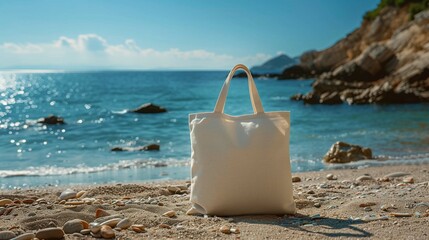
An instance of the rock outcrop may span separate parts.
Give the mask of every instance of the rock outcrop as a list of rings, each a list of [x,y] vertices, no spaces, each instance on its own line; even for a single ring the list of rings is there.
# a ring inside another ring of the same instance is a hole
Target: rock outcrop
[[[146,103],[135,109],[131,110],[130,111],[130,112],[139,113],[163,113],[168,111],[164,108],[154,104],[150,103]]]
[[[408,4],[400,8],[390,6],[383,8],[374,20],[364,20],[360,28],[354,31],[328,49],[321,51],[312,51],[302,54],[300,64],[285,69],[278,79],[316,78],[312,92],[305,94],[297,94],[291,98],[295,100],[301,100],[309,104],[336,104],[345,102],[349,104],[388,103],[406,103],[429,102],[429,10],[423,11],[413,16],[413,21],[409,21]]]
[[[373,158],[372,154],[372,150],[370,148],[366,148],[356,145],[349,144],[344,142],[335,142],[330,149],[323,158],[325,162],[330,163],[345,163],[366,159],[371,159]]]

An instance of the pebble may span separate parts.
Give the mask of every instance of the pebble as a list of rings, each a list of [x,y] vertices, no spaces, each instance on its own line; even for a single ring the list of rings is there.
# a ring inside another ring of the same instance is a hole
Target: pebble
[[[170,225],[163,223],[162,223],[157,226],[160,228],[164,228],[169,229],[172,227]]]
[[[361,175],[363,176],[358,176],[360,177],[356,178],[356,181],[363,181],[372,180],[374,179],[370,176],[366,175]]]
[[[376,205],[376,203],[374,202],[367,202],[359,204],[359,207],[362,207],[360,208],[364,207],[368,207]]]
[[[116,204],[116,206],[125,206],[125,203],[122,201],[117,201]]]
[[[129,228],[132,224],[132,222],[127,218],[125,218],[118,222],[117,226],[116,224],[116,227],[121,229],[125,229]]]
[[[81,198],[83,196],[88,192],[86,191],[80,191],[76,194],[76,198]]]
[[[161,215],[171,218],[176,216],[176,212],[172,210],[170,211],[168,211]]]
[[[81,234],[86,235],[90,234],[91,230],[89,229],[84,229],[80,231]]]
[[[35,202],[35,200],[33,199],[24,199],[22,202],[22,203],[27,204],[31,204]]]
[[[32,212],[28,213],[28,215],[29,217],[36,216],[36,213]]]
[[[389,216],[398,217],[410,217],[413,215],[410,213],[403,213],[397,212],[393,212],[389,214],[391,215]]]
[[[134,232],[139,233],[145,232],[145,229],[143,225],[132,225],[131,228]]]
[[[122,219],[120,218],[112,218],[114,219],[110,219],[106,221],[105,221],[100,224],[101,226],[106,225],[112,227],[112,228],[116,226]]]
[[[314,203],[313,207],[314,205],[314,207],[319,208],[321,207],[321,204],[319,202],[315,202],[317,203]]]
[[[1,199],[0,202],[0,207],[4,207],[9,204],[11,204],[14,202],[12,200],[8,199]]]
[[[169,192],[174,194],[180,191],[180,188],[179,188],[175,186],[168,186],[167,189]]]
[[[219,230],[221,230],[219,231],[225,234],[230,234],[231,232],[231,230],[229,226],[224,225],[222,226],[221,226]]]
[[[14,238],[16,236],[14,232],[10,231],[1,231],[0,234],[0,240],[8,240]]]
[[[392,178],[401,177],[405,176],[410,175],[409,173],[401,172],[395,172],[388,174],[383,177],[386,178]]]
[[[86,221],[79,219],[74,219],[69,221],[68,221],[64,224],[63,229],[63,230],[66,234],[79,233],[80,233],[80,231],[89,227],[89,225]]]
[[[364,217],[360,220],[367,222],[373,221],[384,220],[388,220],[388,217],[386,216],[378,216],[380,217],[374,216],[366,216]]]
[[[297,176],[293,176],[292,178],[292,182],[301,182],[301,178]]]
[[[106,225],[103,225],[101,228],[100,233],[102,237],[106,239],[110,239],[115,238],[115,233],[110,226]]]
[[[93,223],[95,222],[88,224],[90,225],[90,229],[91,233],[98,233],[100,231],[101,227],[101,225],[97,223]]]
[[[316,193],[312,190],[310,190],[306,193],[309,194],[314,194]]]
[[[37,230],[36,237],[36,238],[41,239],[51,240],[58,239],[62,239],[64,236],[64,231],[60,228],[46,228],[38,231]]]
[[[31,233],[26,233],[22,234],[14,238],[13,240],[31,240],[35,238],[35,234]]]
[[[369,207],[364,207],[363,210],[365,211],[369,211],[367,212],[372,211],[372,208],[368,206]]]
[[[240,233],[240,230],[237,228],[231,228],[230,231],[231,233],[238,234]]]
[[[414,183],[414,178],[410,176],[411,177],[405,177],[403,180],[404,183]]]
[[[96,218],[104,217],[106,216],[110,216],[110,213],[109,213],[103,209],[99,208],[96,210],[95,217]]]
[[[74,190],[70,189],[67,189],[61,193],[59,197],[60,200],[66,200],[76,198],[76,194],[77,194]]]
[[[384,211],[389,211],[389,209],[398,209],[392,204],[388,205],[384,205],[380,206],[380,209]]]
[[[337,177],[335,175],[331,174],[327,174],[326,178],[328,179],[326,180],[337,180]]]

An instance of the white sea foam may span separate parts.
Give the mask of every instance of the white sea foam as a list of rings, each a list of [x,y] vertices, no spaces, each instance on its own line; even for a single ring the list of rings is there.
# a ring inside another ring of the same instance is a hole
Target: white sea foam
[[[169,159],[160,161],[156,160],[143,160],[139,159],[137,160],[122,160],[118,162],[104,165],[96,166],[88,166],[84,164],[80,164],[74,167],[41,166],[35,167],[29,167],[25,169],[21,170],[0,170],[0,178],[20,177],[29,176],[35,177],[52,176],[64,175],[81,174],[86,174],[102,172],[123,169],[146,168],[161,167],[184,166],[188,165],[190,161],[174,159]]]

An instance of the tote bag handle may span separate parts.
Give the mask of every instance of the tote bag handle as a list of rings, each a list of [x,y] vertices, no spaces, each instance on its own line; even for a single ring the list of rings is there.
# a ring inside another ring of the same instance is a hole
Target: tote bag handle
[[[228,95],[229,85],[230,87],[230,82],[234,75],[237,70],[240,69],[244,70],[246,74],[248,79],[249,93],[251,100],[252,105],[254,112],[254,114],[263,113],[264,111],[257,89],[250,71],[246,66],[242,64],[238,64],[231,70],[226,79],[224,83],[215,106],[214,112],[217,113],[223,113],[227,95]]]

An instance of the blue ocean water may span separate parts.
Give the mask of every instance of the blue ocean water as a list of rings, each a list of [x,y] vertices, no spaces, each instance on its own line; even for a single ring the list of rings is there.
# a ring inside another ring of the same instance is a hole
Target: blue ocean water
[[[130,182],[164,179],[189,179],[190,140],[187,120],[189,113],[212,111],[227,71],[102,71],[95,72],[0,72],[0,188],[52,185]],[[371,147],[376,155],[392,159],[385,162],[366,161],[358,164],[388,164],[394,162],[429,162],[429,104],[388,105],[336,105],[332,106],[308,105],[288,100],[290,96],[299,92],[308,92],[311,88],[311,80],[280,81],[271,79],[255,79],[265,111],[291,111],[291,158],[293,171],[319,170],[330,167],[322,162],[322,157],[335,141],[344,141]],[[232,115],[248,114],[252,112],[246,79],[233,79],[226,106],[225,112]],[[150,101],[168,109],[168,113],[156,114],[144,114],[126,113],[126,109],[131,109]],[[157,142],[161,147],[160,152],[110,152],[112,146],[140,146]],[[33,120],[52,114],[63,116],[67,124],[51,126],[35,124]],[[166,163],[168,167],[154,167],[158,163]]]

